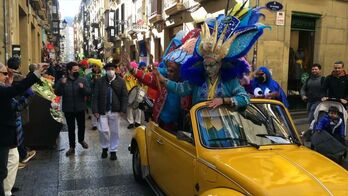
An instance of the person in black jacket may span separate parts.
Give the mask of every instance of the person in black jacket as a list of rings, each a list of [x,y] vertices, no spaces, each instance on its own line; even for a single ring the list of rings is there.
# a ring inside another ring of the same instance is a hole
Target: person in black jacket
[[[348,77],[344,69],[344,64],[342,61],[338,61],[334,63],[334,70],[333,70],[331,75],[327,76],[324,84],[324,88],[326,92],[326,97],[323,97],[322,100],[323,101],[327,100],[329,98],[334,98],[340,100],[343,105],[347,106],[348,100]]]
[[[79,77],[79,67],[78,63],[74,62],[70,62],[66,64],[67,72],[67,78],[62,78],[57,84],[55,88],[55,92],[57,96],[62,96],[63,100],[62,105],[62,110],[65,116],[68,128],[69,136],[69,143],[70,149],[66,152],[66,156],[69,156],[75,154],[75,118],[78,126],[78,141],[84,149],[88,149],[88,144],[84,141],[85,133],[85,116],[86,104],[85,97],[90,94],[90,88],[87,83],[86,79]]]
[[[24,93],[27,89],[35,83],[38,82],[41,75],[45,70],[48,66],[45,64],[40,64],[37,69],[33,74],[29,74],[26,78],[16,84],[11,86],[12,80],[12,74],[7,67],[0,63],[0,127],[0,195],[4,195],[4,189],[3,182],[7,175],[7,163],[8,159],[9,149],[16,147],[18,143],[17,133],[16,116],[17,118],[16,112],[12,106],[13,98],[19,95]]]
[[[128,100],[128,95],[126,87],[125,82],[122,78],[115,73],[116,67],[116,63],[107,63],[104,68],[106,71],[106,76],[101,77],[96,81],[92,98],[92,111],[95,116],[98,120],[98,128],[100,135],[100,144],[102,149],[102,153],[101,157],[106,159],[108,150],[110,147],[110,160],[116,160],[117,158],[116,153],[119,142],[119,134],[120,122],[119,120],[121,116],[124,117],[127,110]]]

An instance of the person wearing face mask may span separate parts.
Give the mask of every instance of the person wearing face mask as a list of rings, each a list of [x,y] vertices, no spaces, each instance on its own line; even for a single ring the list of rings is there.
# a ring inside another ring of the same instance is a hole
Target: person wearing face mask
[[[120,119],[122,116],[124,118],[127,110],[128,100],[128,94],[125,82],[122,77],[116,74],[116,63],[108,63],[103,67],[106,71],[106,75],[100,78],[96,81],[93,93],[92,100],[92,111],[94,115],[98,120],[98,127],[100,139],[100,144],[102,151],[101,158],[105,159],[108,155],[108,151],[110,151],[110,160],[117,160],[117,156],[116,154],[119,143],[119,139]]]
[[[273,81],[272,76],[268,68],[262,66],[255,70],[254,78],[251,82],[251,93],[250,91],[251,97],[259,98],[274,99],[282,102],[285,106],[285,107],[289,107],[288,100],[287,102],[286,96],[280,85],[274,80]]]
[[[89,86],[85,78],[79,77],[79,64],[75,62],[70,62],[66,64],[67,74],[67,78],[63,78],[56,84],[55,92],[57,96],[62,96],[62,110],[65,116],[68,128],[69,136],[69,143],[70,149],[66,152],[66,156],[69,156],[75,154],[75,120],[77,121],[78,129],[78,141],[84,149],[88,149],[88,145],[85,141],[85,119],[86,101],[85,97],[90,95],[91,91]]]
[[[106,74],[104,73],[106,72],[102,72],[103,65],[101,61],[98,59],[89,59],[88,61],[92,68],[90,72],[86,74],[86,79],[91,89],[91,93],[92,92],[94,91],[94,87],[97,80]],[[92,128],[92,130],[97,130],[97,120],[93,114],[92,115],[88,117],[91,118]],[[93,93],[90,95],[92,96],[88,96],[87,101],[88,114],[89,116],[92,112],[91,113],[91,108],[92,102],[91,104]]]

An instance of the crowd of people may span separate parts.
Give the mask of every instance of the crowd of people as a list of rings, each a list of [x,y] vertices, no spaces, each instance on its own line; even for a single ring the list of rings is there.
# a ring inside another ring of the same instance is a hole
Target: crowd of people
[[[329,99],[333,99],[341,103],[346,109],[348,101],[348,76],[344,69],[344,63],[341,61],[336,61],[333,66],[333,70],[330,75],[326,77],[322,75],[321,70],[321,64],[313,64],[311,68],[311,73],[310,77],[306,80],[301,89],[300,93],[303,100],[307,102],[307,107],[309,123],[313,122],[314,116],[314,112],[316,108],[320,102],[325,101]],[[345,145],[345,140],[346,132],[344,129],[344,124],[346,119],[342,119],[342,116],[339,115],[339,109],[332,105],[329,109],[327,114],[318,119],[314,127],[313,126],[314,131],[327,131],[337,139],[343,144]]]
[[[104,63],[99,59],[85,59],[79,62],[70,62],[65,65],[59,64],[33,64],[29,66],[29,73],[26,78],[17,74],[19,66],[16,58],[11,58],[6,66],[0,63],[0,195],[11,195],[12,190],[19,163],[25,163],[35,155],[35,151],[29,150],[25,147],[23,142],[24,134],[20,112],[25,108],[33,93],[30,88],[35,83],[40,83],[40,77],[52,77],[54,81],[54,91],[56,95],[63,97],[61,105],[68,129],[69,149],[64,153],[68,157],[75,155],[76,141],[75,125],[77,121],[78,143],[85,149],[90,148],[85,139],[86,117],[91,119],[91,129],[99,131],[100,146],[102,159],[109,157],[112,161],[117,160],[117,150],[119,143],[120,119],[124,118],[129,123],[127,128],[132,129],[141,125],[143,112],[129,104],[128,97],[129,92],[136,87],[142,89],[153,104],[151,120],[158,124],[163,129],[173,133],[184,128],[185,116],[193,105],[202,101],[209,101],[209,107],[214,108],[224,105],[228,105],[238,110],[244,110],[250,102],[250,98],[262,98],[278,100],[288,107],[286,95],[279,84],[272,78],[272,74],[269,68],[261,66],[251,73],[251,67],[245,57],[247,53],[266,27],[261,24],[254,25],[258,21],[249,17],[241,17],[248,11],[241,7],[239,11],[232,12],[231,16],[241,19],[241,24],[247,24],[253,27],[248,30],[247,26],[237,27],[234,21],[227,22],[231,17],[211,19],[206,21],[200,29],[194,29],[187,33],[178,33],[168,47],[161,62],[135,62],[124,56],[119,60]],[[333,73],[325,78],[320,74],[321,67],[318,63],[313,65],[310,78],[305,82],[301,90],[301,97],[308,102],[309,120],[313,119],[313,112],[317,104],[329,97],[338,99],[345,105],[348,101],[348,77],[344,70],[344,63],[340,61],[335,63]],[[335,108],[331,108],[328,115],[318,123],[317,129],[331,129],[332,133],[342,138],[345,134],[340,127],[335,131],[340,121]]]

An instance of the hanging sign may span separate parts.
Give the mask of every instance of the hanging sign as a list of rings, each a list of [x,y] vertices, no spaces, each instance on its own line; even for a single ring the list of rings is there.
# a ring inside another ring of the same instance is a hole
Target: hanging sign
[[[276,1],[271,1],[267,3],[266,6],[269,10],[274,11],[279,11],[283,9],[283,5],[280,3]]]

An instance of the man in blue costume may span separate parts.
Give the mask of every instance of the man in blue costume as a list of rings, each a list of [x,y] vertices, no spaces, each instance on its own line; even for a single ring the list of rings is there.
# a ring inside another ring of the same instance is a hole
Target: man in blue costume
[[[238,4],[226,15],[221,15],[213,19],[209,19],[203,24],[200,38],[195,47],[195,54],[182,65],[181,72],[184,82],[178,83],[167,79],[157,74],[161,82],[166,86],[168,90],[176,93],[182,96],[192,95],[192,103],[194,104],[201,101],[210,100],[209,106],[215,108],[223,104],[229,105],[237,109],[246,107],[250,101],[248,95],[240,84],[238,78],[242,78],[244,73],[248,71],[248,64],[242,56],[245,56],[252,46],[263,32],[264,26],[258,23],[258,19],[260,15],[259,8],[252,9],[244,8],[244,5]]]
[[[280,85],[274,80],[272,78],[270,71],[265,67],[259,67],[255,72],[255,76],[253,80],[251,82],[252,92],[249,92],[254,96],[252,97],[261,98],[273,99],[281,101],[286,107],[289,107],[288,100],[287,102],[286,96]]]

